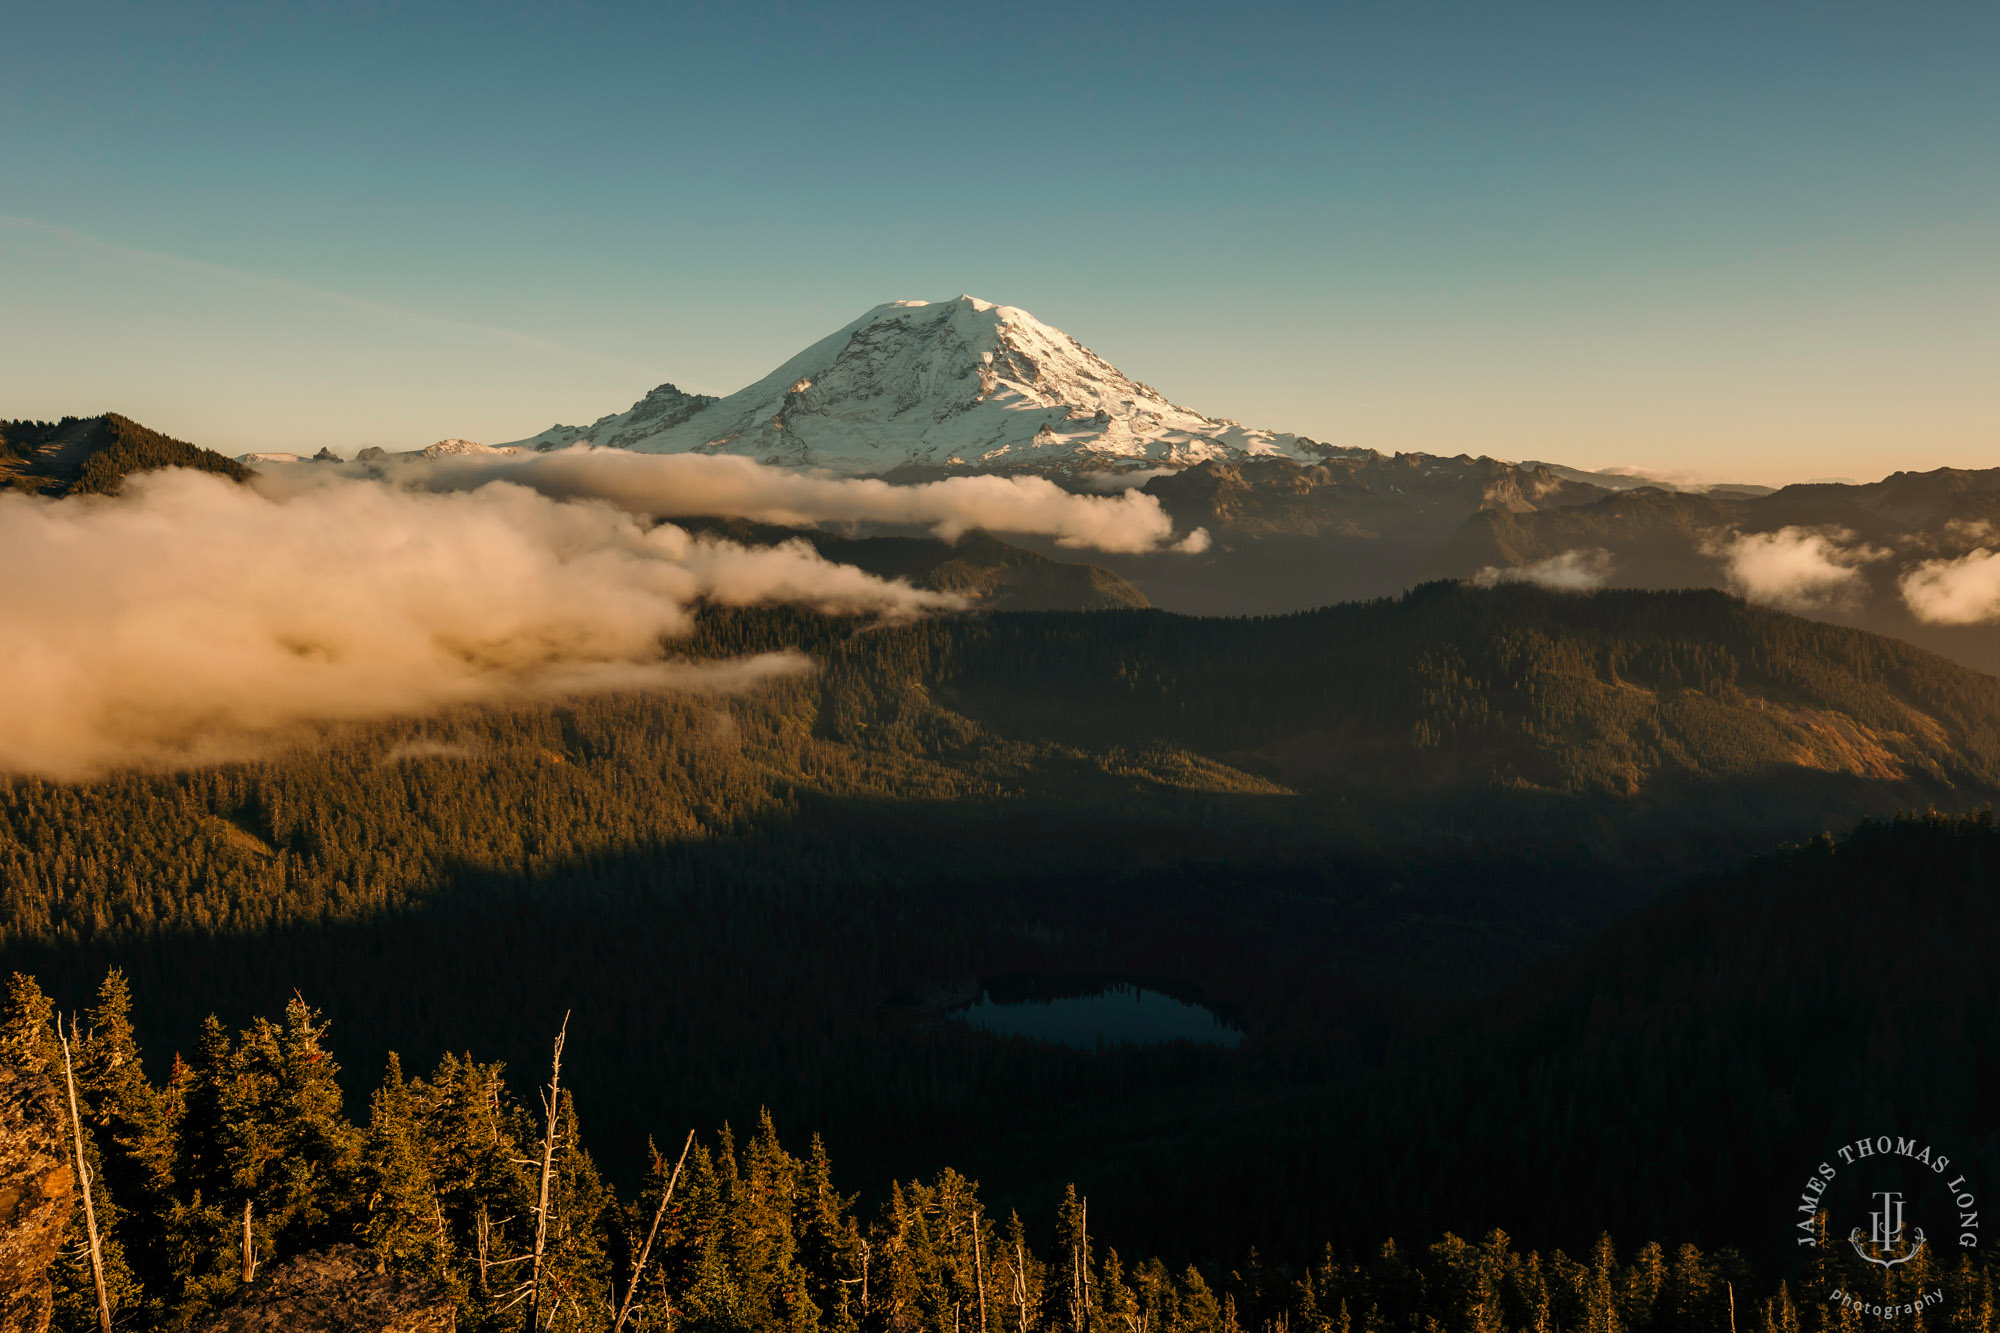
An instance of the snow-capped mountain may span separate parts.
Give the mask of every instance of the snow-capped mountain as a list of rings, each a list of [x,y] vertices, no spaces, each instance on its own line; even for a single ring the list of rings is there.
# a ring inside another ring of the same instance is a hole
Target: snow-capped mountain
[[[1018,309],[962,296],[945,302],[900,301],[877,307],[736,393],[717,399],[662,384],[626,412],[604,417],[588,427],[557,426],[516,444],[541,451],[581,443],[651,452],[730,453],[778,464],[824,468],[847,474],[881,474],[906,465],[980,471],[1026,468],[1084,472],[1266,457],[1314,461],[1342,452],[1297,436],[1250,429],[1176,405],[1148,386],[1130,379],[1069,335]]]
[[[520,453],[520,448],[512,446],[491,446],[463,438],[448,438],[436,442],[416,452],[418,456],[427,459],[446,457],[499,455]]]

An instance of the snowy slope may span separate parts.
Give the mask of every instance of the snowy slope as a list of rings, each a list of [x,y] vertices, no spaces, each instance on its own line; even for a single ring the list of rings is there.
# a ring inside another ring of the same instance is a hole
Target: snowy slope
[[[1081,472],[1269,456],[1315,462],[1333,451],[1300,437],[1250,429],[1175,405],[1144,384],[1129,379],[1076,340],[1019,309],[963,297],[943,302],[900,301],[875,308],[744,389],[719,400],[662,385],[628,411],[583,427],[557,426],[517,444],[542,450],[583,443],[649,452],[730,453],[778,464],[819,467],[847,474],[883,473],[908,464],[978,471],[1029,468]]]

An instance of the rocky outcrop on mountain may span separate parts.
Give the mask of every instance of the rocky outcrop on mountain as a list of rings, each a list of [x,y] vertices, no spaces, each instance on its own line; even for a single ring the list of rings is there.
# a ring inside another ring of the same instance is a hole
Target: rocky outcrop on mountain
[[[200,1333],[452,1333],[455,1327],[455,1308],[443,1287],[391,1277],[373,1252],[356,1246],[336,1246],[279,1260],[197,1328]]]
[[[74,1178],[64,1135],[65,1113],[55,1088],[44,1078],[0,1064],[0,1333],[44,1333],[53,1307],[49,1268],[55,1259],[76,1202]]]
[[[520,444],[540,450],[560,448],[581,442],[602,447],[629,448],[683,423],[718,400],[712,395],[686,393],[670,383],[664,383],[652,390],[624,413],[608,414],[587,427],[558,425]]]
[[[520,448],[507,446],[491,446],[475,441],[458,438],[451,438],[438,441],[416,452],[416,456],[426,459],[475,455],[513,454],[521,452]]]
[[[663,384],[625,413],[604,417],[588,428],[556,426],[519,444],[541,450],[582,443],[652,452],[721,452],[777,464],[821,467],[848,474],[879,474],[911,465],[955,471],[1039,471],[1078,473],[1267,456],[1313,461],[1330,451],[1299,436],[1254,430],[1174,404],[1152,387],[1131,379],[1075,339],[1020,310],[964,296],[945,302],[902,301],[880,306],[799,354],[757,382],[719,401]]]

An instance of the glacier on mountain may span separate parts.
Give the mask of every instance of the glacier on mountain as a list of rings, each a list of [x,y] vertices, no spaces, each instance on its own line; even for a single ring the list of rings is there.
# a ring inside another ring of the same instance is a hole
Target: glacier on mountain
[[[556,426],[515,445],[542,451],[583,444],[647,452],[733,454],[772,464],[821,468],[844,474],[882,474],[909,467],[950,471],[1050,471],[1085,474],[1265,457],[1311,462],[1346,453],[1298,436],[1251,429],[1174,404],[1153,388],[1130,379],[1069,335],[1019,309],[964,296],[945,302],[900,301],[876,307],[743,389],[719,399],[662,384],[629,409],[584,427]]]

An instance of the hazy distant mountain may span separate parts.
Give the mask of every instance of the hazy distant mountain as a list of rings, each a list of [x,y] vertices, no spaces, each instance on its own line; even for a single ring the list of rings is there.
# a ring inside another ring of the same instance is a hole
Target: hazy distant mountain
[[[1251,429],[1177,405],[1149,386],[1130,379],[1075,339],[1020,310],[963,296],[946,302],[901,301],[877,307],[810,347],[748,387],[719,400],[661,385],[627,411],[582,427],[556,426],[519,443],[539,450],[583,443],[653,452],[714,452],[746,455],[767,462],[877,475],[908,467],[983,470],[1026,468],[1070,473],[1263,457],[1315,461],[1340,451],[1294,435]]]
[[[1142,490],[1158,499],[1178,526],[1206,528],[1214,542],[1200,555],[1094,557],[1138,587],[1155,605],[1187,614],[1276,614],[1399,593],[1417,582],[1464,522],[1485,509],[1526,513],[1589,504],[1611,494],[1602,487],[1569,480],[1547,465],[1521,465],[1484,457],[1354,452],[1307,465],[1276,458],[1208,462],[1147,480]]]
[[[1718,587],[1816,618],[1887,633],[1988,671],[2000,670],[2000,558],[2000,470],[1942,469],[1899,473],[1870,484],[1817,483],[1789,486],[1763,496],[1674,493],[1648,488],[1622,492],[1580,506],[1523,511],[1490,506],[1470,517],[1424,568],[1429,577],[1532,577],[1562,561],[1590,561],[1598,583],[1634,587]]]
[[[120,415],[113,413],[87,418],[67,417],[58,422],[0,421],[0,488],[51,495],[105,493],[115,490],[125,475],[162,467],[183,467],[219,473],[240,481],[251,475],[243,465],[218,453],[160,434]]]
[[[1545,467],[1566,480],[1581,482],[1616,491],[1652,487],[1663,490],[1746,497],[1769,494],[1777,488],[1756,484],[1740,483],[1677,482],[1665,477],[1634,469],[1580,469],[1557,463],[1524,460],[1522,467]]]

